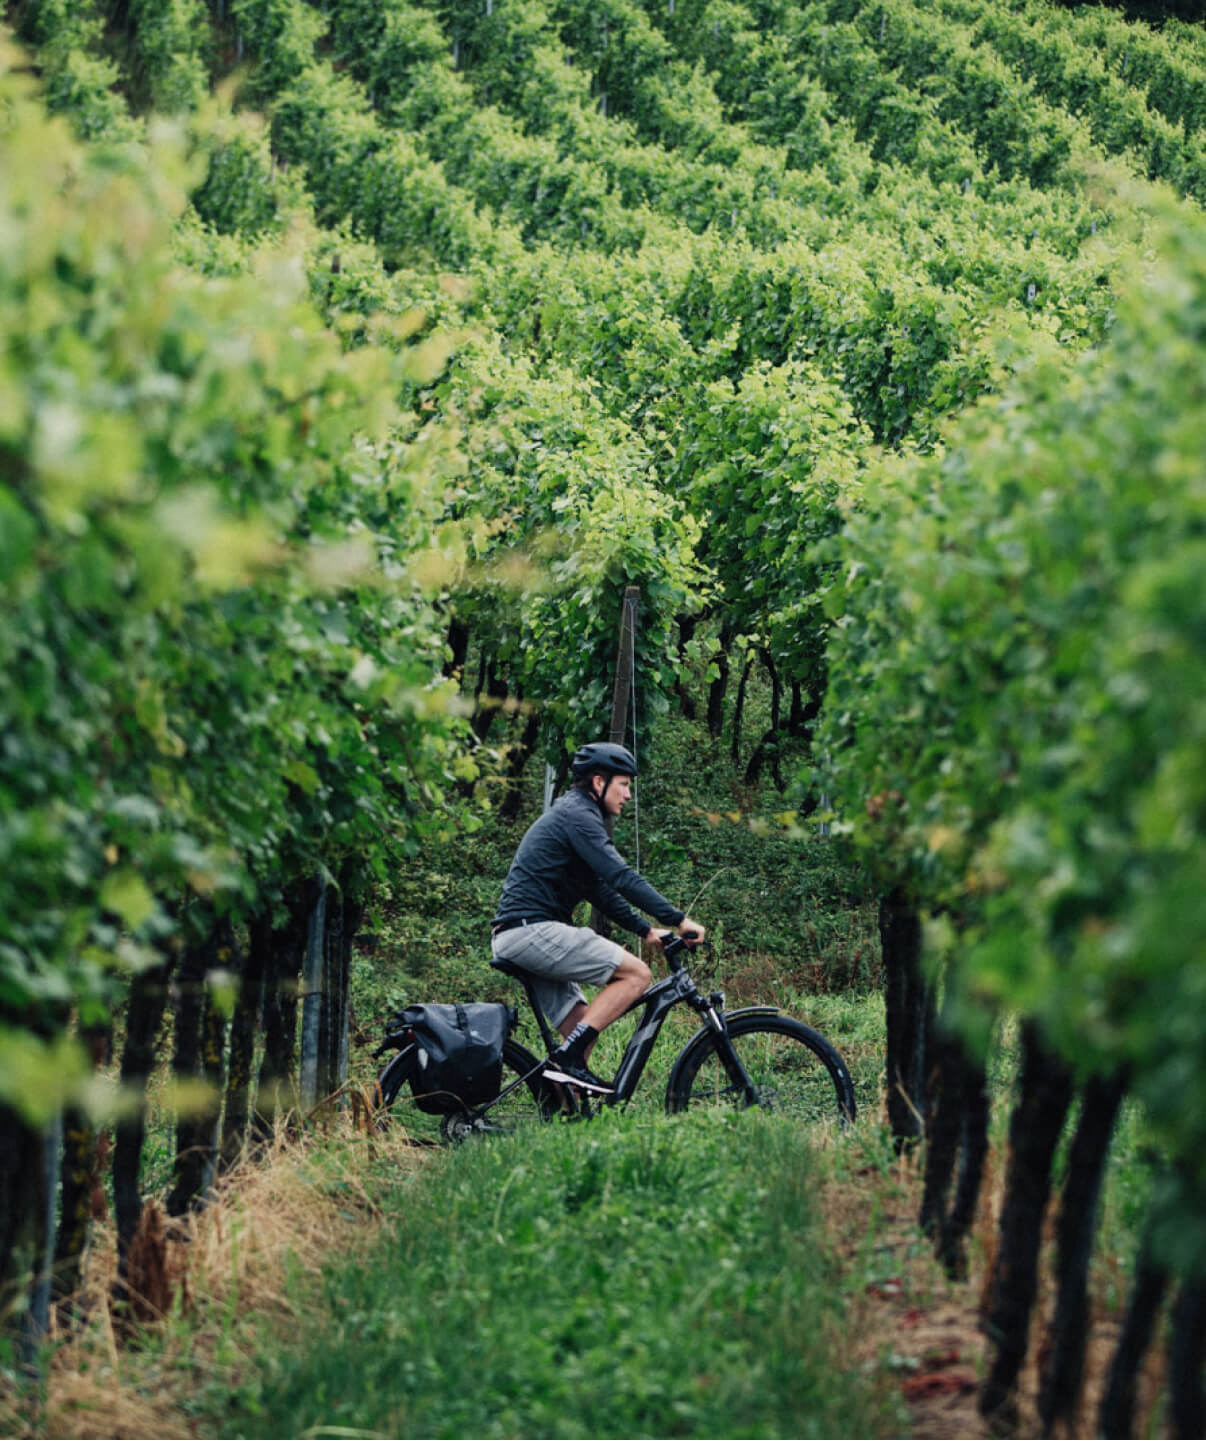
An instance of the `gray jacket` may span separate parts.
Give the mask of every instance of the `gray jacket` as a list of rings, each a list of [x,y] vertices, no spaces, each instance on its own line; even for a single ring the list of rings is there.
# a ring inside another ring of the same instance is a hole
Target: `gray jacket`
[[[652,927],[632,909],[635,905],[669,927],[677,926],[685,917],[625,862],[606,832],[602,810],[587,792],[575,787],[565,794],[527,830],[511,863],[492,926],[524,920],[571,922],[573,909],[582,900],[590,901],[623,928],[643,938]]]

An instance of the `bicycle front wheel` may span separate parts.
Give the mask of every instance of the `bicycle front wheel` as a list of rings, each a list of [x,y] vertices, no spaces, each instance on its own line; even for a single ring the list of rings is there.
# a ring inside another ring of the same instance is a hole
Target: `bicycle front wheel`
[[[734,1016],[727,1021],[730,1043],[753,1087],[752,1097],[725,1064],[718,1036],[702,1031],[687,1047],[674,1067],[667,1089],[666,1110],[671,1112],[710,1107],[740,1107],[752,1104],[808,1122],[852,1122],[856,1113],[854,1088],[847,1066],[837,1049],[818,1032],[796,1019],[780,1015]]]

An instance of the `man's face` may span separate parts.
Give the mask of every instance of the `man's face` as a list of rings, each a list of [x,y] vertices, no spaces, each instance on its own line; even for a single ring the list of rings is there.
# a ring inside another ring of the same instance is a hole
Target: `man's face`
[[[612,776],[608,785],[608,777],[601,775],[593,775],[592,784],[596,797],[600,798],[605,813],[618,818],[625,804],[631,799],[632,791],[631,777],[623,775]]]

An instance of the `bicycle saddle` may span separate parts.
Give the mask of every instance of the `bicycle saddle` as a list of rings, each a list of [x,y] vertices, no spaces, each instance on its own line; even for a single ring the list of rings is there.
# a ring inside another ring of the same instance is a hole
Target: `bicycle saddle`
[[[526,977],[530,977],[530,973],[508,961],[491,957],[490,962],[491,967],[515,978],[522,981]]]

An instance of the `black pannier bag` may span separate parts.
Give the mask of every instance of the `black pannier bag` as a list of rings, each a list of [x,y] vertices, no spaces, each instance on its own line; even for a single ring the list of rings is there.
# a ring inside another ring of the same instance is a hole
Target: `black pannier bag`
[[[512,1009],[503,1003],[428,1004],[406,1007],[396,1021],[413,1031],[417,1047],[417,1064],[411,1069],[411,1086],[420,1110],[434,1114],[449,1114],[481,1105],[495,1098],[501,1089],[503,1043],[511,1027]]]

